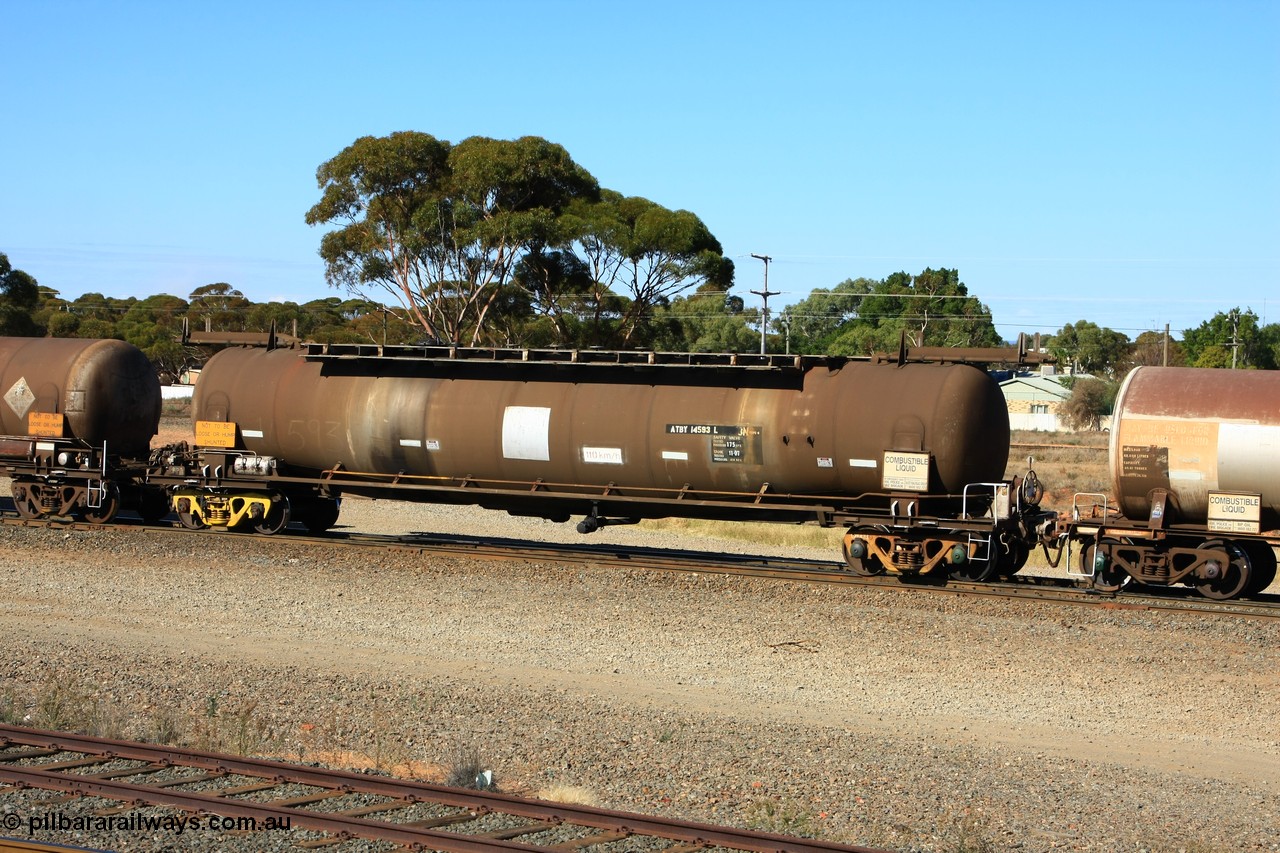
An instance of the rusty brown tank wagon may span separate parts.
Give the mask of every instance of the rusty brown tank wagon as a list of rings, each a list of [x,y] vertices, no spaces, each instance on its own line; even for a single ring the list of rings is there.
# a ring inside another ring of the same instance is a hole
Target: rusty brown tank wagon
[[[1116,399],[1109,450],[1112,487],[1119,506],[1109,508],[1103,495],[1080,495],[1066,530],[1070,539],[1080,542],[1076,569],[1102,589],[1117,589],[1135,580],[1151,585],[1191,584],[1208,597],[1229,598],[1268,587],[1276,576],[1275,543],[1280,541],[1280,421],[1280,373],[1273,371],[1239,371],[1181,368],[1138,367],[1127,376]]]
[[[309,345],[300,349],[225,349],[204,365],[192,407],[206,461],[199,476],[173,489],[180,520],[192,527],[229,522],[252,511],[264,533],[296,519],[319,530],[336,521],[336,498],[344,494],[470,504],[561,521],[580,515],[582,532],[648,517],[680,516],[848,526],[845,554],[854,572],[955,573],[981,578],[1018,569],[1049,515],[1037,510],[1035,490],[1003,480],[1009,435],[1007,411],[998,385],[970,360],[1025,357],[1025,350],[907,352],[885,359]],[[240,495],[227,478],[256,480]]]
[[[161,387],[154,370],[143,352],[123,341],[39,338],[0,338],[0,469],[11,478],[15,510],[25,518],[45,515],[76,516],[92,521],[108,521],[124,503],[156,518],[166,513],[164,494],[140,487],[151,439],[157,432],[161,409]]]

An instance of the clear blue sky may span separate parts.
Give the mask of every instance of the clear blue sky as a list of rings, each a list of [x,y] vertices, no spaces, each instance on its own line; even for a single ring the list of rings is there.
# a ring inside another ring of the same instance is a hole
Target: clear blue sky
[[[201,285],[225,280],[256,301],[345,295],[326,286],[317,250],[321,233],[302,220],[319,197],[315,169],[359,137],[415,129],[455,143],[469,136],[541,136],[560,144],[605,187],[699,214],[737,264],[737,294],[761,288],[763,268],[750,254],[769,254],[772,309],[849,278],[954,266],[1008,338],[1086,319],[1129,334],[1170,324],[1176,332],[1238,305],[1280,321],[1280,8],[1275,0],[1127,2],[665,2],[275,2],[165,3],[0,1],[3,131],[0,135],[0,253],[62,296],[187,294]]]

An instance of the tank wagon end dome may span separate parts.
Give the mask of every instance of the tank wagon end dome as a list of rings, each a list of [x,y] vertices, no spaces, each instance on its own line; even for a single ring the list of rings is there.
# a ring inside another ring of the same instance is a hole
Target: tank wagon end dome
[[[67,434],[94,445],[107,444],[108,452],[126,455],[143,455],[149,451],[150,440],[158,431],[161,408],[161,394],[158,376],[146,356],[133,345],[117,340],[38,338],[0,338],[0,393],[8,395],[2,414],[6,432],[25,433],[27,413],[31,411],[64,414]],[[13,406],[22,387],[26,387],[25,405]]]

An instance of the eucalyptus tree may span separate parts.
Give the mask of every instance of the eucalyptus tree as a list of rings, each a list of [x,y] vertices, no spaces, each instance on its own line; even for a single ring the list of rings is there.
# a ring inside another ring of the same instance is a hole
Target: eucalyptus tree
[[[369,289],[385,291],[432,340],[478,343],[489,338],[490,313],[500,305],[518,261],[533,247],[556,246],[565,240],[561,218],[572,201],[598,197],[598,182],[560,146],[532,135],[511,141],[472,136],[455,145],[419,132],[398,132],[386,137],[363,137],[319,167],[316,178],[323,197],[306,213],[307,224],[337,226],[322,237],[320,250],[329,283],[364,297]]]
[[[990,309],[969,291],[960,279],[958,269],[926,269],[916,275],[898,271],[883,280],[860,279],[837,286],[841,296],[839,308],[845,318],[830,335],[826,348],[831,354],[864,355],[876,351],[895,351],[904,337],[909,346],[983,347],[1000,345],[1001,339],[994,326]]]
[[[198,287],[191,292],[189,302],[188,313],[193,331],[210,330],[239,332],[245,330],[249,308],[253,305],[240,290],[225,282],[218,282]]]
[[[1130,349],[1129,364],[1133,366],[1161,366],[1166,364],[1170,366],[1185,366],[1186,359],[1181,342],[1167,338],[1163,331],[1149,330],[1140,333],[1135,339]]]
[[[600,289],[624,295],[630,300],[620,319],[620,344],[645,343],[644,326],[652,316],[654,308],[687,291],[709,286],[726,293],[733,284],[734,264],[723,256],[722,246],[698,216],[686,210],[670,210],[647,199],[604,190],[598,203],[575,210],[580,224],[578,247]]]
[[[804,299],[789,305],[775,315],[772,325],[778,331],[784,323],[788,326],[792,350],[799,353],[823,354],[845,324],[856,318],[861,298],[871,291],[879,282],[865,278],[847,279],[831,289],[816,288]]]
[[[727,295],[716,287],[708,285],[693,294],[675,298],[670,304],[655,311],[656,347],[668,350],[695,352],[756,352],[759,345],[760,335],[758,328],[751,328],[760,322],[760,310],[746,308],[741,298]]]
[[[1073,372],[1080,371],[1114,377],[1130,357],[1130,341],[1124,334],[1085,320],[1066,324],[1049,339],[1048,348],[1061,365],[1071,365]]]

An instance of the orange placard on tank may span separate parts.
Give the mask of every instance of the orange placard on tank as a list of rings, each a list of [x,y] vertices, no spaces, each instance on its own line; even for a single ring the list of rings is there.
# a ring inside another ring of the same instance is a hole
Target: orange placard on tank
[[[195,438],[197,446],[208,447],[234,448],[236,444],[236,424],[232,422],[204,421],[197,421],[195,425]]]
[[[28,416],[28,426],[29,434],[35,436],[59,438],[64,437],[64,415],[59,413],[49,413],[31,412]]]

